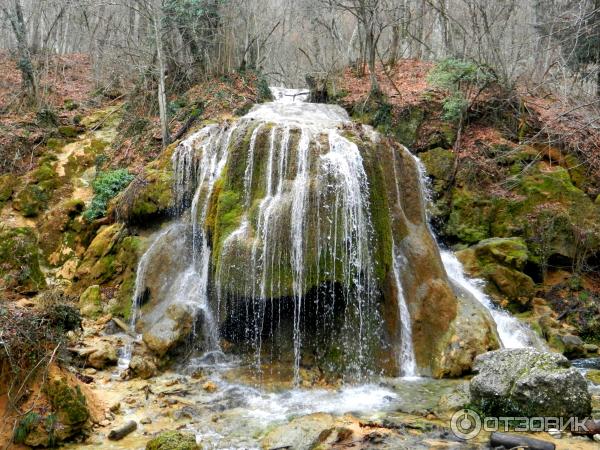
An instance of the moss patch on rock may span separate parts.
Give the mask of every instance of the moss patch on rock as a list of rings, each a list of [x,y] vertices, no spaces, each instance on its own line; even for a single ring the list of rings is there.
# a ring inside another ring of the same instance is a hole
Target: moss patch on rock
[[[10,174],[7,174],[0,176],[0,211],[6,202],[11,199],[16,188],[18,184],[18,179],[14,176]]]
[[[45,162],[30,174],[30,181],[19,191],[15,194],[12,194],[13,200],[13,208],[21,213],[24,217],[33,217],[37,216],[47,208],[53,193],[61,184],[59,176],[49,162]]]
[[[169,431],[160,434],[147,443],[146,450],[202,450],[202,447],[196,443],[196,438],[194,434],[175,431]]]
[[[97,285],[114,288],[115,297],[109,301],[110,312],[128,319],[130,313],[137,263],[142,252],[142,238],[130,235],[128,229],[122,224],[118,223],[108,226],[101,227],[83,255],[74,277],[75,289],[81,291],[92,285]]]
[[[79,302],[79,306],[80,314],[85,317],[91,318],[95,318],[99,316],[102,312],[102,303],[100,285],[92,285],[85,290],[80,297]]]
[[[37,238],[33,229],[25,227],[19,228],[14,228],[0,227],[0,290],[12,290],[23,293],[35,293],[46,286],[45,278],[40,268],[39,259],[39,250]]]
[[[130,185],[110,203],[109,210],[127,223],[139,225],[147,225],[170,216],[175,206],[175,199],[173,190],[174,178],[171,157],[176,145],[172,143],[161,155],[159,159],[148,164]]]
[[[487,280],[486,290],[501,304],[504,298],[508,299],[509,304],[503,306],[508,306],[514,310],[522,310],[533,296],[535,286],[533,280],[522,271],[529,257],[528,249],[524,240],[520,238],[491,238],[482,241],[474,246],[456,253],[458,257],[462,262],[470,275]]]

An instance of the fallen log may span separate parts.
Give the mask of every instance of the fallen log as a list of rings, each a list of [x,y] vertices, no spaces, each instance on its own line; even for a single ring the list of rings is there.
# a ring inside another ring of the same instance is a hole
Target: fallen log
[[[573,435],[584,436],[592,437],[597,434],[600,434],[600,420],[586,419],[583,424],[586,428],[577,428],[572,430],[571,432]]]
[[[137,429],[137,423],[138,422],[131,420],[120,427],[112,430],[109,432],[108,437],[109,440],[120,440],[132,432]]]
[[[519,435],[499,432],[493,432],[490,439],[490,447],[495,448],[502,447],[500,448],[510,449],[523,447],[529,450],[555,450],[556,446],[552,443]]]

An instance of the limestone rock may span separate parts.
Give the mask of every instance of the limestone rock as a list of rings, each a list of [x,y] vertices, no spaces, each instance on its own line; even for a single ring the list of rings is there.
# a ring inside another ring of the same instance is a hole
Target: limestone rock
[[[96,346],[94,351],[89,355],[87,359],[87,363],[92,367],[96,369],[102,369],[108,366],[115,365],[118,361],[118,356],[114,346],[107,342],[101,341]]]
[[[484,279],[488,281],[486,288],[489,294],[499,300],[506,298],[516,310],[523,310],[535,293],[535,285],[532,279],[521,271],[528,260],[528,250],[524,241],[520,238],[489,238],[465,250],[458,252],[457,256],[464,265],[466,270],[471,276]]]
[[[196,438],[193,434],[174,431],[170,431],[162,433],[147,443],[146,450],[200,450],[203,448],[196,443]]]
[[[591,411],[591,399],[585,379],[576,369],[570,367],[569,361],[563,355],[541,352],[530,349],[504,349],[482,354],[475,359],[475,369],[478,373],[470,382],[471,401],[489,415],[504,416],[586,417]]]
[[[191,331],[194,318],[194,312],[192,306],[185,304],[173,304],[168,306],[163,316],[146,329],[143,335],[143,340],[150,349],[159,356],[162,356],[184,339]]]
[[[155,363],[153,362],[151,358],[138,355],[134,355],[131,359],[129,364],[129,368],[134,375],[142,379],[147,379],[152,377],[156,374],[157,370]]]
[[[334,427],[335,423],[335,419],[331,415],[323,413],[316,413],[299,417],[294,419],[287,424],[282,425],[268,432],[261,442],[262,448],[266,450],[276,448],[291,448],[295,450],[310,450],[319,444],[322,433]]]
[[[475,358],[479,355],[489,351],[498,349],[500,345],[500,340],[493,320],[489,312],[468,292],[455,285],[454,289],[459,303],[459,311],[450,331],[451,335],[439,361],[433,361],[437,370],[433,375],[437,377],[446,376],[456,377],[471,371]]]
[[[569,334],[565,334],[560,336],[559,337],[563,347],[563,353],[568,359],[585,358],[586,356],[586,351],[584,347],[584,342],[577,336]]]

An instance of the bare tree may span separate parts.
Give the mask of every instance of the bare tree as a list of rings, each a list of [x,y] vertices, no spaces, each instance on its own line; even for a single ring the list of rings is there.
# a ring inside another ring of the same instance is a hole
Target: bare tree
[[[13,0],[13,8],[11,11],[8,6],[2,6],[2,11],[5,17],[9,20],[17,43],[18,57],[18,65],[21,72],[24,86],[35,104],[38,100],[38,85],[35,70],[32,61],[30,51],[27,40],[27,33],[22,6],[20,0]]]

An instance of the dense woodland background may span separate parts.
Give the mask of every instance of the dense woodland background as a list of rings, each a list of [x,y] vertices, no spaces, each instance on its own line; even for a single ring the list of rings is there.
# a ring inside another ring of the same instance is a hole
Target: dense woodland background
[[[349,65],[373,72],[376,64],[383,63],[391,67],[399,58],[433,60],[454,57],[489,66],[506,85],[522,83],[532,90],[542,88],[565,97],[585,98],[589,102],[597,102],[600,95],[600,0],[591,0],[225,0],[4,0],[0,9],[0,46],[19,56],[24,88],[38,102],[45,94],[36,81],[47,68],[48,55],[76,53],[89,54],[92,60],[94,84],[103,89],[135,83],[157,82],[169,94],[206,77],[248,69],[256,69],[273,84],[304,85],[305,74],[313,72],[331,74]],[[372,77],[373,88],[377,89],[377,80]]]

